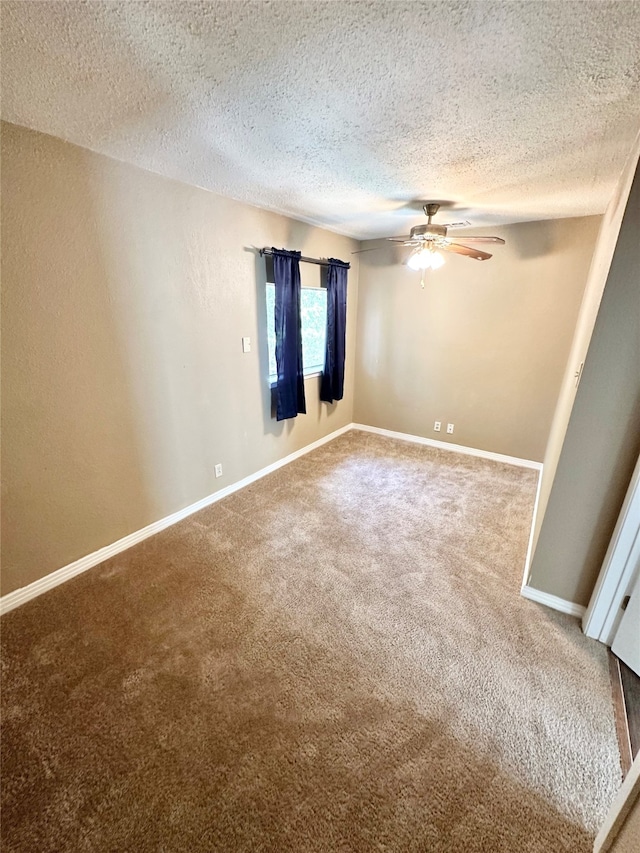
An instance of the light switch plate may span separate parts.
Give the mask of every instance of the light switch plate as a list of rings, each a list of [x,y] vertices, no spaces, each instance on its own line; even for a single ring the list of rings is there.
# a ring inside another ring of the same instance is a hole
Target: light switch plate
[[[242,340],[242,348],[244,353],[246,353],[251,352],[251,341],[250,337],[243,337]]]

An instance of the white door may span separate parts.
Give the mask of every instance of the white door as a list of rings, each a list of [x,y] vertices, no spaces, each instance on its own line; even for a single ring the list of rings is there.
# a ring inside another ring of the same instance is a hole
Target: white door
[[[640,570],[640,457],[637,463],[595,588],[588,608],[583,619],[583,630],[587,636],[611,646],[616,636],[617,630],[626,611],[622,610],[624,598],[632,592],[634,584]],[[631,615],[626,621],[626,625],[633,625]],[[633,607],[637,606],[637,596]]]
[[[635,580],[631,590],[631,594],[616,633],[611,647],[614,654],[627,664],[636,674],[640,675],[640,563],[636,566],[635,575]]]

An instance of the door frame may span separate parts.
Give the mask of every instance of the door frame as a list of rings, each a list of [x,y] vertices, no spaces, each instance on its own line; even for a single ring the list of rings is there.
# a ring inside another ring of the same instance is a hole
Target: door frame
[[[636,465],[595,587],[588,607],[583,618],[582,626],[585,635],[611,646],[617,626],[622,614],[621,605],[634,577],[634,572],[640,558],[640,456]]]
[[[594,843],[594,853],[608,853],[615,844],[615,842],[632,810],[640,807],[640,754],[634,762],[615,798]]]

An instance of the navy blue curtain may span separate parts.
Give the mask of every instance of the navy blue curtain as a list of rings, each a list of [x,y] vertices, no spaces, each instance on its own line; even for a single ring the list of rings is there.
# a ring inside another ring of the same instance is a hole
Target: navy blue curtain
[[[345,354],[346,321],[347,275],[350,264],[333,258],[328,260],[327,289],[327,324],[325,354],[325,365],[321,383],[320,400],[330,403],[343,399]]]
[[[304,385],[301,323],[301,291],[299,261],[301,253],[297,251],[279,250],[272,248],[275,289],[275,328],[277,379],[277,421],[295,417],[299,413],[306,413]]]

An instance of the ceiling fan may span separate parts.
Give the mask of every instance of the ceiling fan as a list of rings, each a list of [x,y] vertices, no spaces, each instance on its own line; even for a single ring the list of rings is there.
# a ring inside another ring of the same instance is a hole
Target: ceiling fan
[[[487,260],[493,256],[489,253],[454,242],[446,237],[449,229],[459,227],[469,223],[454,223],[446,225],[437,225],[432,223],[432,219],[438,211],[440,205],[436,203],[424,204],[423,210],[427,217],[427,223],[413,227],[408,236],[392,237],[387,239],[391,241],[422,250],[426,249],[434,251],[438,249],[463,255],[478,260]],[[491,236],[470,236],[463,235],[462,239],[466,242],[503,244],[506,242],[502,238]],[[422,266],[416,266],[418,270]]]
[[[448,251],[481,261],[489,259],[492,255],[484,251],[452,241],[447,235],[449,229],[462,227],[471,223],[466,222],[452,223],[445,225],[432,224],[432,219],[436,214],[440,206],[438,203],[429,203],[422,206],[428,222],[411,228],[410,235],[387,238],[389,241],[411,247],[414,249],[407,262],[410,268],[415,270],[438,269],[445,261],[439,251]],[[505,244],[504,239],[493,236],[484,236],[460,235],[465,242],[498,244]],[[360,251],[370,251],[374,249],[366,249]]]

